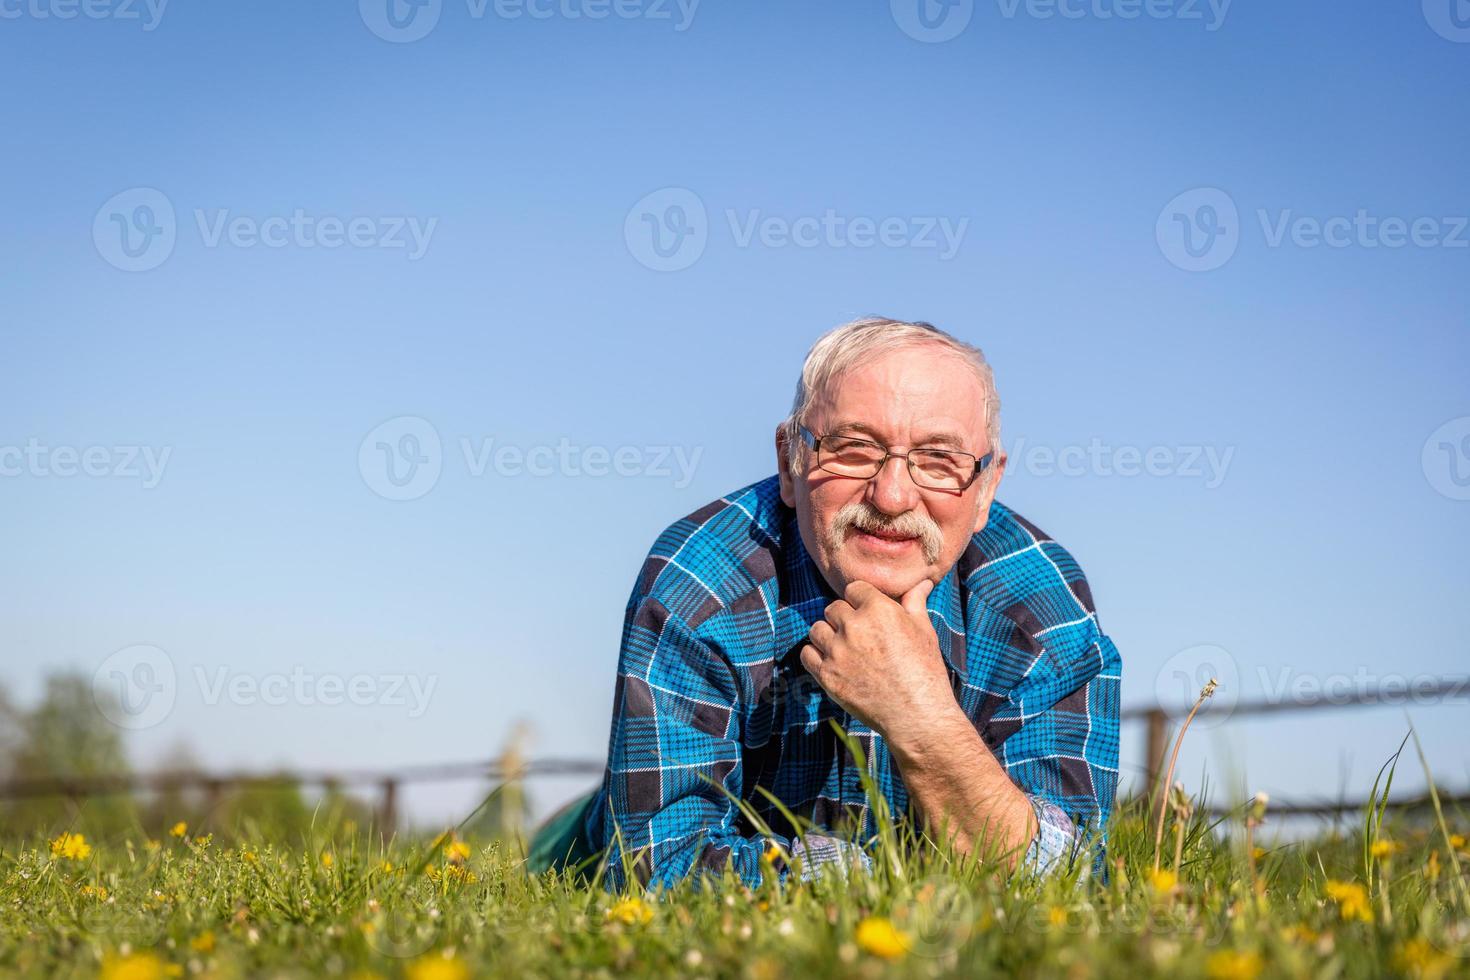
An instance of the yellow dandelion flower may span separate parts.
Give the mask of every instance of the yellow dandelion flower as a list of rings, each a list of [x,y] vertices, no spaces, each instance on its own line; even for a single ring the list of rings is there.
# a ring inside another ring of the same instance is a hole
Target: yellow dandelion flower
[[[63,833],[49,843],[51,856],[80,861],[90,856],[92,849],[90,845],[86,843],[84,836],[80,834]]]
[[[380,865],[380,870],[386,874],[392,874],[395,870],[394,863],[388,860],[383,860]]]
[[[1149,879],[1151,887],[1158,896],[1170,895],[1178,886],[1178,876],[1176,872],[1166,869],[1160,869],[1150,873]]]
[[[255,852],[248,850],[241,851],[242,860],[250,864],[254,864],[258,863],[258,857]]]
[[[1422,937],[1418,937],[1405,942],[1395,951],[1394,962],[1398,969],[1408,976],[1420,978],[1438,978],[1446,972],[1451,964],[1451,957]]]
[[[897,929],[888,918],[880,916],[870,916],[862,920],[855,929],[854,939],[859,948],[871,955],[888,960],[895,960],[903,957],[909,952],[910,943],[907,937]]]
[[[1280,934],[1282,939],[1289,943],[1307,945],[1314,943],[1320,938],[1318,933],[1303,924],[1293,924],[1282,929]]]
[[[478,881],[477,875],[463,866],[450,864],[445,864],[442,868],[434,867],[427,868],[424,873],[431,881],[447,883],[452,882],[473,884]]]
[[[470,976],[468,968],[461,960],[437,954],[431,954],[417,960],[408,966],[405,973],[408,980],[465,980]]]
[[[1373,921],[1373,913],[1367,890],[1361,883],[1330,880],[1325,887],[1326,896],[1338,905],[1340,914],[1343,920],[1357,920],[1370,923]]]
[[[628,925],[645,925],[653,920],[655,913],[651,904],[636,896],[627,896],[617,901],[605,914],[610,921],[616,921]]]
[[[1254,952],[1244,952],[1229,950],[1221,950],[1212,954],[1206,961],[1206,975],[1212,980],[1255,980],[1263,968],[1263,963],[1260,955]]]
[[[1467,847],[1467,836],[1460,834],[1451,834],[1449,840],[1452,847],[1457,850],[1465,850]]]
[[[214,950],[216,941],[213,931],[206,931],[195,937],[190,942],[190,948],[196,952],[207,955]]]
[[[104,959],[100,974],[102,980],[161,980],[171,974],[163,960],[150,952],[140,952],[122,956],[109,956]]]
[[[1399,852],[1403,848],[1400,843],[1390,840],[1381,838],[1374,841],[1370,848],[1370,852],[1373,857],[1380,859],[1385,859],[1391,857]]]
[[[331,869],[334,864],[334,855],[329,851],[323,851],[320,857],[321,864],[327,869]]]
[[[169,831],[170,836],[177,838],[183,838],[187,832],[187,824],[182,821],[178,821]]]
[[[1048,910],[1048,921],[1051,926],[1056,927],[1060,927],[1066,925],[1068,916],[1066,907],[1061,906],[1051,906]]]
[[[80,895],[84,897],[95,898],[99,900],[105,900],[108,896],[109,892],[105,887],[98,885],[94,885],[88,884],[81,887],[79,891]]]
[[[1266,857],[1267,853],[1265,848],[1258,846],[1254,846],[1252,850],[1252,858],[1258,862]]]
[[[444,852],[446,859],[453,863],[459,864],[467,860],[471,854],[471,847],[465,842],[456,840],[450,843],[445,847]]]

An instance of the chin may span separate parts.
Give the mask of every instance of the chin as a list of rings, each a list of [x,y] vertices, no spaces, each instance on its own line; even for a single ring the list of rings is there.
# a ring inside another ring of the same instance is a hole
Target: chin
[[[845,582],[862,581],[869,583],[891,598],[896,600],[919,583],[928,577],[928,568],[903,566],[899,567],[863,563],[842,570]]]

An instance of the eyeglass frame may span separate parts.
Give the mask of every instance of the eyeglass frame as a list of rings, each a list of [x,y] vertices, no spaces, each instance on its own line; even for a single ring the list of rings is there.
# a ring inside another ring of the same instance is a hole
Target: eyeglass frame
[[[903,459],[911,480],[920,489],[963,492],[968,490],[991,462],[994,456],[993,451],[981,457],[961,450],[939,449],[932,447],[911,447],[907,452],[899,453],[893,452],[890,448],[872,440],[858,437],[842,436],[830,432],[818,437],[807,426],[798,424],[798,430],[803,440],[817,456],[817,466],[825,472],[849,479],[873,479],[879,475],[890,459],[895,458]],[[819,453],[822,441],[835,436],[871,445],[884,451],[884,456],[871,476],[864,478],[836,472],[821,466]],[[970,477],[962,486],[955,488],[925,486],[915,477],[914,466],[909,456],[916,451],[942,452],[971,457],[975,462],[975,467]]]

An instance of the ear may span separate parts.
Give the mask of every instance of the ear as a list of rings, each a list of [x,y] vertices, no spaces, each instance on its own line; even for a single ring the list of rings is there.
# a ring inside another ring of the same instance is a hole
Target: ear
[[[788,507],[795,508],[795,490],[788,457],[788,438],[785,423],[780,423],[777,427],[775,433],[775,448],[777,460],[777,469],[782,502]]]
[[[997,490],[1005,471],[1009,457],[1003,452],[997,450],[992,462],[977,482],[981,484],[977,503],[978,509],[977,518],[973,533],[978,533],[983,530],[988,521],[990,507],[994,500]]]

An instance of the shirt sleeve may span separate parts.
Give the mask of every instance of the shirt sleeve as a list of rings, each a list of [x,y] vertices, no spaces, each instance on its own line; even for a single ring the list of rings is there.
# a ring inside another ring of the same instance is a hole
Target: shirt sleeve
[[[1043,873],[1070,867],[1080,854],[1091,857],[1095,874],[1104,870],[1105,831],[1116,789],[1118,773],[1120,656],[1114,644],[1100,629],[1091,611],[1085,618],[1048,632],[1036,665],[1010,694],[1010,712],[1019,722],[997,753],[1009,776],[1030,798],[1038,829],[1024,856],[1024,865]]]
[[[728,660],[652,596],[635,597],[626,616],[615,693],[602,831],[608,849],[607,886],[615,891],[627,887],[628,870],[644,885],[669,885],[700,869],[719,875],[728,864],[745,883],[755,885],[771,870],[786,873],[769,859],[762,865],[769,844],[780,846],[771,854],[790,853],[790,839],[742,834],[739,809],[730,796],[739,799],[742,787],[740,684]]]

